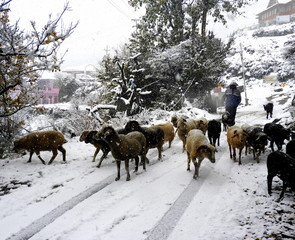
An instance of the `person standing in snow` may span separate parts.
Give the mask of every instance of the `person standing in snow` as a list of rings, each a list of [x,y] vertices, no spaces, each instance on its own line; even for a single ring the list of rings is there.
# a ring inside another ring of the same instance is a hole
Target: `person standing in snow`
[[[235,125],[235,119],[237,108],[241,101],[241,94],[239,90],[237,88],[238,84],[236,82],[232,82],[228,87],[226,91],[225,92],[225,110],[229,112],[230,116],[228,122],[228,126],[232,126]]]

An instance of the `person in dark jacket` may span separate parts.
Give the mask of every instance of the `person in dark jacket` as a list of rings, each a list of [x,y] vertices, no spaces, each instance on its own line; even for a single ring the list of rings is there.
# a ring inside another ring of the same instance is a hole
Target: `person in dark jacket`
[[[238,84],[236,82],[232,82],[228,87],[225,93],[225,110],[229,112],[230,114],[230,116],[228,122],[228,126],[232,126],[235,125],[235,120],[236,112],[237,108],[241,101],[241,94],[239,90],[237,88]]]

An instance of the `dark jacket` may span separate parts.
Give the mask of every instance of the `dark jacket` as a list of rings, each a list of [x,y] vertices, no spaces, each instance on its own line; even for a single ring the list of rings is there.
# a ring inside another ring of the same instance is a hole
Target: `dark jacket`
[[[240,92],[237,88],[231,89],[233,88],[228,88],[225,93],[225,107],[233,107],[235,108],[240,104],[241,100],[241,96]]]

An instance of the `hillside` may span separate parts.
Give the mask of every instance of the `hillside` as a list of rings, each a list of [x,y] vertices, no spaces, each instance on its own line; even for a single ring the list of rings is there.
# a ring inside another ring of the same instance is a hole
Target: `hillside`
[[[241,63],[241,47],[242,45],[246,79],[250,80],[261,79],[266,76],[271,75],[277,75],[277,79],[280,81],[294,80],[295,74],[294,56],[295,28],[295,23],[286,24],[277,26],[273,26],[252,30],[243,30],[239,31],[234,34],[234,44],[231,52],[227,59],[230,65],[225,78],[228,79],[233,77],[237,77],[241,78],[242,74]]]

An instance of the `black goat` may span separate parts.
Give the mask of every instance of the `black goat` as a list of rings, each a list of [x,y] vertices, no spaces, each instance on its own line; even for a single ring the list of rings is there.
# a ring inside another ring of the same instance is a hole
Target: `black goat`
[[[266,119],[267,117],[267,120],[269,115],[271,119],[272,118],[273,112],[273,103],[268,103],[265,105],[263,105],[264,109],[265,110],[267,114]]]
[[[97,135],[98,132],[96,131],[91,131],[86,135],[85,142],[85,143],[89,143],[93,144],[96,148],[96,150],[94,156],[94,161],[96,156],[100,150],[101,149],[103,153],[103,154],[100,159],[98,164],[97,167],[100,168],[102,162],[107,156],[110,151],[111,150],[109,146],[106,142],[101,139],[97,139],[96,135]]]
[[[272,181],[273,177],[278,176],[283,182],[283,186],[282,191],[278,200],[278,201],[282,200],[283,197],[287,187],[289,186],[293,190],[295,190],[295,159],[289,156],[289,155],[279,151],[275,151],[275,152],[270,153],[267,158],[267,165],[268,173],[267,178],[268,192],[270,196],[272,192]]]
[[[217,140],[217,145],[220,146],[220,139],[221,127],[221,123],[218,121],[214,119],[208,122],[208,137],[211,145],[212,145],[216,146],[216,142]]]
[[[222,116],[223,130],[223,131],[227,131],[228,126],[228,122],[230,119],[230,113],[227,111],[223,113]]]
[[[246,149],[245,153],[247,154],[247,149],[250,145],[252,147],[253,151],[253,157],[255,161],[255,158],[258,164],[259,162],[259,157],[262,151],[263,153],[268,142],[267,138],[267,134],[263,132],[263,129],[259,127],[250,126],[245,129],[245,130],[247,133],[247,140]]]
[[[264,127],[264,133],[266,133],[270,141],[270,146],[272,151],[274,151],[274,142],[277,146],[279,151],[280,149],[281,151],[285,139],[288,140],[290,139],[290,130],[287,129],[282,126],[282,125],[274,123],[266,123]]]
[[[286,153],[292,157],[293,158],[295,158],[295,140],[292,140],[288,142],[286,146]]]
[[[147,151],[151,148],[157,148],[158,150],[158,159],[161,160],[162,158],[162,152],[161,154],[163,143],[164,145],[164,132],[162,128],[158,126],[145,127],[141,127],[137,121],[133,120],[128,122],[127,123],[125,127],[126,132],[130,132],[137,131],[141,132],[146,138]],[[148,159],[146,159],[147,161],[148,163]]]

